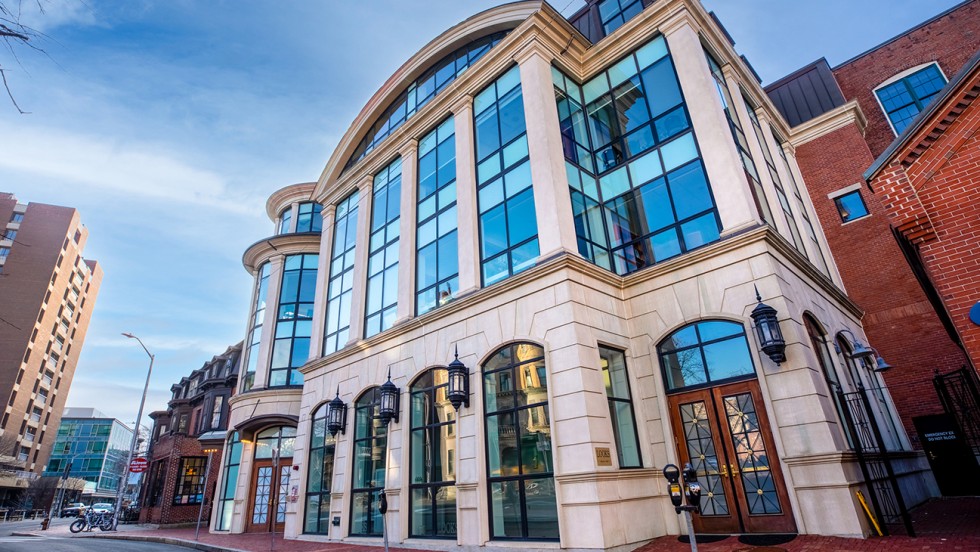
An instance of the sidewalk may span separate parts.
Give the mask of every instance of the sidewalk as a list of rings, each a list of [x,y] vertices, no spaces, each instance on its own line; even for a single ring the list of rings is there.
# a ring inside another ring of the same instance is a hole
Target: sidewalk
[[[704,552],[820,552],[929,552],[980,551],[980,497],[935,499],[918,508],[911,514],[918,538],[905,537],[901,526],[893,527],[891,537],[856,539],[802,535],[783,542],[777,539],[767,542],[758,538],[748,539],[731,536],[712,542],[699,541],[698,548]],[[199,541],[194,540],[195,528],[157,529],[152,526],[120,525],[117,533],[96,531],[75,535],[82,538],[111,538],[161,542],[214,552],[267,552],[271,550],[295,552],[380,552],[380,546],[372,546],[344,543],[321,543],[293,540],[285,541],[280,534],[273,539],[269,534],[210,534],[202,528]],[[666,536],[654,540],[640,548],[636,552],[688,552],[691,545],[680,541],[677,536]],[[42,532],[37,530],[21,534],[27,536],[72,536],[65,525]],[[390,547],[395,551],[419,550]],[[534,550],[531,545],[520,550]]]

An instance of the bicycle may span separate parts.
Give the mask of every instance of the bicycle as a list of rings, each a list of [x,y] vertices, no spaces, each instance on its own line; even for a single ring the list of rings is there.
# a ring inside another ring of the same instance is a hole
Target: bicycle
[[[87,511],[69,526],[69,530],[73,533],[78,533],[84,531],[90,531],[97,527],[102,531],[112,530],[114,513],[99,513]]]

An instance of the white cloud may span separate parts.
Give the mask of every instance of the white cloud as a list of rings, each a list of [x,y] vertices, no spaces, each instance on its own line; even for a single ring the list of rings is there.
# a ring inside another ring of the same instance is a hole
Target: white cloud
[[[229,189],[224,176],[215,172],[193,166],[162,149],[152,145],[95,135],[85,135],[62,130],[22,126],[0,121],[0,135],[18,137],[8,142],[0,151],[0,167],[100,188],[105,193],[120,192],[124,194],[181,203],[204,205],[240,214],[254,214],[254,205],[264,203],[261,197],[243,197]]]

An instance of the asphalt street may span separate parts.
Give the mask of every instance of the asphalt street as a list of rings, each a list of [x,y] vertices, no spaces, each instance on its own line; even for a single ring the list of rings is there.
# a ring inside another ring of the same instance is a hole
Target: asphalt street
[[[45,552],[188,552],[188,548],[164,544],[93,538],[41,537],[20,537],[0,536],[0,552],[37,552],[41,549]]]
[[[0,523],[0,537],[7,537],[13,532],[35,531],[40,529],[41,519],[31,520],[7,522]],[[69,525],[75,518],[56,518],[52,520],[51,527],[65,525]],[[0,551],[2,551],[3,547],[0,547]]]

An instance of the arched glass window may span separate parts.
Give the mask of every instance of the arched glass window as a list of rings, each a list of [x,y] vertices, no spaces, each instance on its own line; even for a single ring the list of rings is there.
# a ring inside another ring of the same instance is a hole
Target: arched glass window
[[[456,456],[455,422],[456,412],[447,398],[448,382],[448,371],[443,368],[432,368],[417,379],[411,388],[411,453],[410,476],[411,507],[410,512],[410,537],[456,537],[456,495],[454,463]]]
[[[532,343],[517,343],[502,348],[483,365],[490,514],[490,534],[493,539],[528,540],[558,540],[559,532],[552,458],[550,419],[547,391],[547,377],[542,348]]]
[[[331,483],[333,474],[336,439],[330,435],[326,428],[328,405],[324,404],[315,411],[312,418],[308,479],[307,481],[304,532],[311,533],[328,534],[330,519],[330,501]]]
[[[666,386],[668,391],[701,386],[722,381],[730,381],[755,377],[755,368],[749,352],[744,326],[738,323],[721,320],[708,320],[688,325],[678,330],[662,341],[658,348]]]
[[[858,360],[852,359],[853,346],[842,334],[838,334],[836,339],[839,358],[842,364],[848,368],[857,385],[863,386],[870,400],[871,411],[865,423],[875,423],[881,432],[886,450],[902,450],[904,446],[899,436],[896,414],[887,396],[887,392],[879,374],[874,371],[875,362],[873,358],[865,358]],[[866,437],[861,427],[855,428],[862,440]],[[862,419],[855,419],[855,425],[862,426]],[[863,443],[867,447],[870,443]]]
[[[296,428],[288,426],[279,426],[266,429],[257,434],[255,441],[255,459],[267,459],[273,457],[273,449],[279,449],[279,458],[291,458],[293,455],[296,432]]]
[[[350,531],[350,536],[382,536],[382,519],[377,507],[379,493],[384,489],[385,480],[387,429],[380,420],[380,389],[375,387],[362,395],[356,403],[355,409],[353,467],[353,477],[351,495],[352,500]]]
[[[215,530],[222,531],[230,530],[233,511],[234,499],[242,453],[242,445],[238,432],[234,432],[228,439],[225,449],[225,462],[220,494],[215,500],[217,507],[217,521],[215,525]]]
[[[299,204],[298,209],[297,223],[296,232],[320,232],[322,228],[321,206],[317,203],[313,202],[305,202]]]
[[[804,315],[804,324],[819,362],[821,370],[827,383],[831,397],[835,406],[843,432],[851,449],[854,445],[854,438],[847,420],[847,413],[838,391],[847,391],[842,385],[825,339],[824,334],[819,325],[810,315]]]

